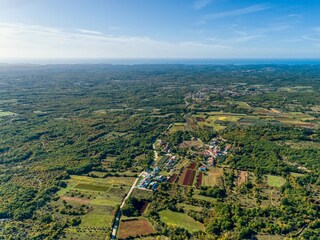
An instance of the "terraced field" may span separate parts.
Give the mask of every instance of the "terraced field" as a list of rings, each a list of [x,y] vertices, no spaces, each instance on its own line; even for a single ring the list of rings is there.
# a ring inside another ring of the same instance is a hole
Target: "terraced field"
[[[81,217],[81,221],[76,234],[71,228],[67,232],[67,239],[71,239],[75,237],[77,239],[83,239],[90,233],[94,234],[95,239],[104,239],[109,232],[107,231],[111,226],[115,212],[116,206],[120,204],[123,198],[128,191],[134,180],[134,178],[128,177],[117,177],[97,178],[93,178],[86,176],[81,176],[73,175],[70,179],[66,181],[67,187],[62,189],[57,193],[60,197],[58,204],[61,205],[65,202],[74,208],[82,205],[86,206],[86,211]],[[59,217],[65,217],[67,216],[61,215]]]

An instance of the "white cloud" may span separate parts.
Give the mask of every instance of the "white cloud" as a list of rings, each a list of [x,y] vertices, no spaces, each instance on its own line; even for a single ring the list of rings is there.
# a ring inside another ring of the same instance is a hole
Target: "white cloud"
[[[107,58],[240,58],[289,57],[295,54],[295,57],[299,57],[320,56],[309,43],[301,47],[299,51],[295,48],[280,48],[273,42],[269,44],[255,44],[256,48],[247,44],[242,44],[259,38],[264,40],[265,31],[256,32],[250,31],[241,31],[235,32],[234,36],[229,38],[221,38],[218,36],[210,38],[206,38],[202,41],[189,41],[173,42],[156,40],[149,37],[125,36],[114,36],[91,30],[78,28],[71,30],[35,25],[12,23],[0,23],[0,59],[15,59],[19,58],[28,59],[74,59]],[[305,36],[305,42],[310,41],[312,36]],[[282,29],[281,27],[268,29],[268,31]]]
[[[245,15],[254,13],[262,11],[270,8],[271,7],[265,4],[256,4],[258,5],[254,5],[243,8],[236,9],[228,11],[220,12],[207,15],[203,17],[202,22],[207,22],[208,20],[221,19],[219,18],[233,17]]]
[[[98,31],[89,30],[85,29],[76,29],[81,33],[87,34],[98,35],[102,35],[102,33]]]
[[[238,44],[250,42],[251,41],[260,38],[264,37],[263,36],[262,34],[248,34],[246,35],[236,36],[228,38],[222,38],[220,39],[216,37],[210,37],[206,39],[209,41],[214,42],[217,44],[222,43],[227,44],[231,46],[234,46]]]
[[[170,42],[154,40],[148,37],[122,36],[112,36],[104,34],[100,32],[84,29],[69,30],[35,25],[4,23],[0,23],[0,58],[166,58],[211,57],[221,57],[226,50],[230,50],[230,46],[219,44],[208,44],[197,42]]]
[[[194,9],[198,10],[203,8],[210,4],[213,0],[196,0],[194,3]]]

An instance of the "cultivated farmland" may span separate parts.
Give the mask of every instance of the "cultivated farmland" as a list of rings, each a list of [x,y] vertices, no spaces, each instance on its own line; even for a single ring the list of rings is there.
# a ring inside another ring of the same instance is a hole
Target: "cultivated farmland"
[[[129,219],[131,220],[121,221],[120,225],[119,238],[120,239],[126,239],[129,237],[146,236],[152,234],[156,232],[155,230],[150,224],[147,220],[143,219]]]

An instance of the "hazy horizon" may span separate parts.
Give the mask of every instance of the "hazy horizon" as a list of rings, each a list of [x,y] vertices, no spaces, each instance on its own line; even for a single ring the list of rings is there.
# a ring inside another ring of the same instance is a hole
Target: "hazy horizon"
[[[267,64],[300,65],[310,65],[314,64],[319,65],[320,63],[320,58],[293,58],[289,59],[281,58],[112,58],[90,59],[82,58],[84,59],[22,59],[0,59],[0,66],[3,65],[58,65],[87,64],[95,64],[128,65],[151,64],[172,64],[195,65],[229,65],[227,64],[236,65],[245,65],[247,64],[252,65]]]
[[[285,59],[320,58],[320,24],[318,23],[319,1],[255,0],[242,1],[230,0],[193,0],[179,1],[165,0],[157,1],[137,0],[133,1],[123,0],[92,1],[80,0],[49,0],[45,1],[33,0],[1,0],[0,5],[0,59],[10,58],[55,59],[123,59],[132,58],[147,59],[151,58],[162,59],[187,59],[191,58],[204,59],[271,59],[278,58]]]

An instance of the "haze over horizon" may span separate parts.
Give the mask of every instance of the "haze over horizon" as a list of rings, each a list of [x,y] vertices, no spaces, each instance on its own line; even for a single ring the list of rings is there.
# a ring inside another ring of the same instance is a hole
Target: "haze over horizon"
[[[318,13],[320,9],[320,1],[254,0],[243,1],[233,0],[191,0],[179,1],[165,0],[157,1],[137,0],[133,1],[125,0],[97,0],[93,1],[81,0],[49,0],[45,1],[35,0],[1,0],[0,5],[0,59],[84,59],[159,58],[196,58],[229,59],[242,58],[246,59],[261,58],[280,58],[284,59],[303,58],[320,58],[320,24],[318,20]]]

